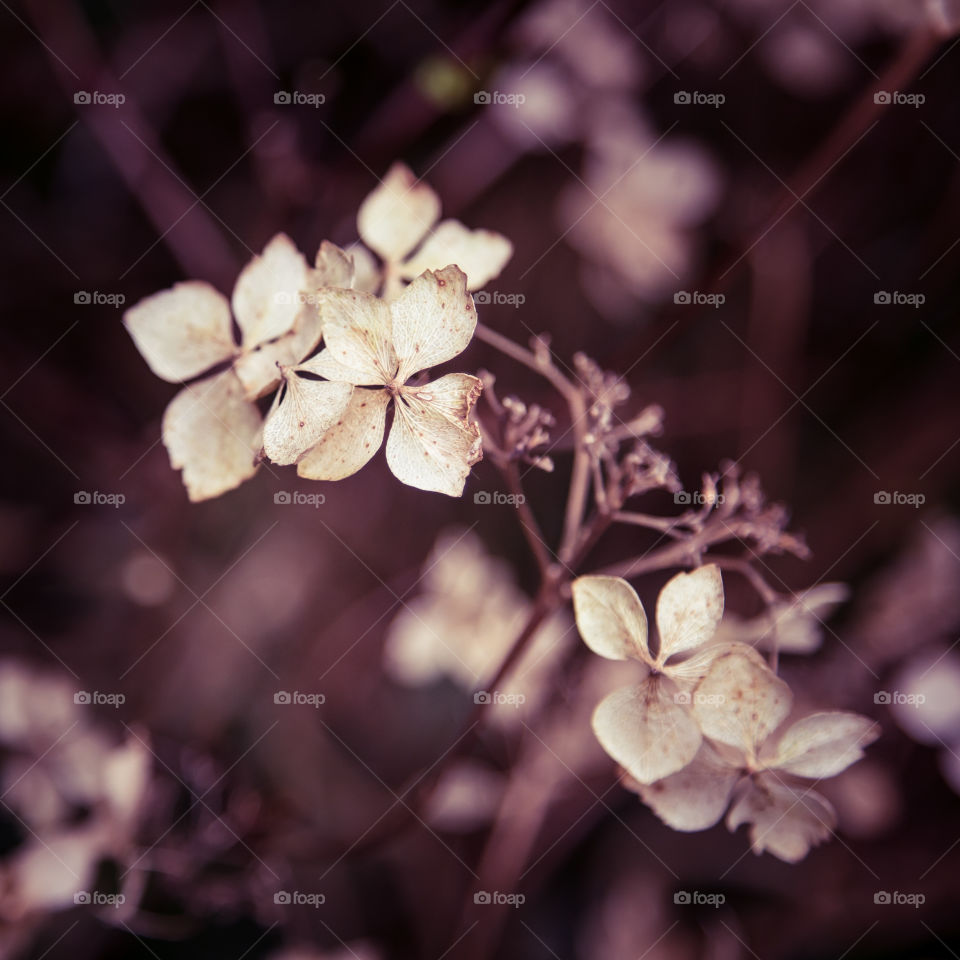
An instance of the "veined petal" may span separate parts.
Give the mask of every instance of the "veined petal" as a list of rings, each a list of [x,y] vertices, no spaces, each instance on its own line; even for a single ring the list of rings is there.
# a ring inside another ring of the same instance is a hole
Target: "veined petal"
[[[374,256],[362,243],[358,242],[349,246],[345,252],[352,258],[354,269],[353,289],[372,294],[376,294],[380,286],[381,280],[381,272]]]
[[[249,352],[242,353],[234,362],[234,369],[244,387],[248,399],[255,399],[269,393],[280,381],[280,367],[296,366],[315,348],[321,339],[321,328],[318,314],[313,307],[305,305],[298,316],[293,329],[276,340],[265,344]]]
[[[592,723],[595,734],[606,752],[623,767],[639,784],[648,784],[665,778],[684,768],[695,756],[702,741],[701,732],[687,710],[664,692],[661,679],[651,675],[639,685],[618,690],[605,697],[594,711]]]
[[[674,654],[701,646],[712,638],[722,617],[724,601],[723,587],[719,568],[714,564],[708,564],[688,573],[678,573],[664,586],[657,600],[656,617],[660,641],[657,661],[661,664]]]
[[[708,742],[704,741],[695,757],[686,767],[668,777],[649,784],[636,783],[635,789],[641,798],[664,823],[676,830],[687,832],[703,830],[713,826],[720,820],[727,808],[733,790],[741,775],[737,769],[724,762]]]
[[[395,163],[389,170],[383,180],[365,199],[359,208],[357,222],[359,235],[367,246],[387,262],[398,262],[404,259],[433,226],[440,214],[440,199],[426,183],[418,182],[410,169],[401,163]]]
[[[756,651],[745,645],[735,645],[715,658],[706,675],[696,687],[692,699],[692,711],[705,736],[741,750],[750,758],[755,758],[762,744],[787,716],[792,706],[792,695],[787,684],[774,674]]]
[[[386,412],[390,397],[385,389],[356,389],[338,423],[329,428],[297,464],[298,476],[314,480],[339,480],[356,473],[371,459],[383,442]]]
[[[419,489],[460,496],[471,467],[483,457],[478,426],[467,421],[469,413],[480,394],[483,385],[477,378],[464,374],[450,374],[417,388],[404,387],[395,404],[394,420],[387,442],[387,461],[394,475],[404,483]]]
[[[329,241],[323,240],[319,248],[315,260],[315,265],[312,278],[313,286],[317,288],[326,286],[342,288],[352,288],[354,279],[354,260],[348,253]]]
[[[454,264],[467,275],[467,290],[479,290],[492,279],[498,276],[512,255],[513,249],[511,242],[499,233],[481,229],[471,230],[458,221],[451,219],[438,224],[421,246],[401,267],[401,274],[406,280],[416,277],[426,270],[437,270],[448,264]]]
[[[228,359],[238,351],[233,339],[229,304],[226,298],[210,284],[198,280],[177,284],[173,287],[145,298],[124,313],[124,323],[138,349],[153,372],[167,382],[183,382]]]
[[[301,294],[309,288],[309,269],[305,259],[288,237],[282,233],[275,236],[267,245],[261,255],[253,258],[242,271],[234,288],[232,302],[234,316],[242,332],[242,346],[248,350],[284,334],[292,328],[303,304]]]
[[[190,500],[196,502],[215,497],[238,486],[256,472],[256,457],[261,445],[261,416],[256,406],[245,398],[243,387],[232,369],[186,387],[169,404],[163,417],[162,434],[173,468],[183,471],[183,480]]]
[[[648,664],[652,663],[647,646],[648,625],[641,601],[630,584],[620,578],[600,576],[585,576],[573,581],[572,592],[576,623],[582,639],[593,652],[608,659],[621,660],[632,658],[639,659]]]
[[[265,421],[263,435],[263,449],[269,459],[280,465],[295,463],[299,459],[322,438],[325,432],[341,421],[355,387],[348,383],[309,379],[297,376],[297,368],[284,369],[285,388],[278,393],[273,408]]]
[[[436,365],[460,354],[470,342],[476,327],[476,311],[472,297],[466,290],[466,277],[458,267],[451,265],[435,272],[426,271],[407,286],[390,305],[392,320],[392,340],[399,363],[399,380],[404,382],[415,373]]]
[[[836,814],[827,800],[813,790],[802,791],[794,789],[769,776],[759,775],[751,780],[731,808],[726,821],[728,829],[733,832],[744,823],[750,824],[750,840],[753,851],[758,854],[768,851],[780,859],[793,864],[804,858],[812,847],[827,839],[836,825]]]
[[[397,369],[397,359],[392,342],[392,321],[389,307],[384,301],[374,296],[357,291],[332,288],[321,288],[316,295],[327,355],[324,361],[336,360],[344,375],[336,378],[358,385],[384,385],[394,380]]]
[[[879,737],[879,726],[866,717],[847,712],[832,711],[812,714],[791,725],[780,739],[770,766],[798,776],[820,779],[835,776],[863,756],[863,748]]]

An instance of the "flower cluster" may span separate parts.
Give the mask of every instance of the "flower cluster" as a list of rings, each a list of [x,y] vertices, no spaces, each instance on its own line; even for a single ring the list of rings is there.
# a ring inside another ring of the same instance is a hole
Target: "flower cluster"
[[[655,608],[659,643],[651,646],[644,607],[632,587],[619,577],[586,576],[575,581],[572,588],[578,629],[592,651],[611,660],[639,660],[648,671],[640,684],[613,691],[597,706],[593,718],[593,728],[604,750],[626,770],[626,782],[665,823],[677,830],[696,831],[714,826],[726,811],[729,830],[749,823],[752,848],[794,863],[831,833],[836,817],[828,801],[803,782],[833,777],[861,757],[863,748],[878,736],[877,726],[865,717],[838,711],[816,713],[792,719],[793,694],[753,647],[737,640],[715,639],[725,604],[719,567],[709,564],[671,578],[660,594]]]
[[[189,281],[146,298],[125,313],[124,323],[153,372],[169,382],[188,383],[166,408],[162,430],[164,442],[193,502],[215,497],[251,478],[264,458],[279,464],[297,464],[300,477],[331,481],[353,475],[383,444],[388,408],[393,407],[393,424],[386,444],[388,465],[402,483],[459,497],[470,469],[482,456],[479,430],[469,417],[483,385],[473,376],[453,373],[425,384],[419,374],[462,353],[473,337],[477,316],[470,292],[498,274],[513,252],[509,240],[489,231],[471,231],[454,219],[438,223],[439,197],[402,165],[395,165],[359,208],[358,231],[363,242],[346,251],[324,241],[311,268],[290,239],[280,233],[241,271],[230,301],[207,282]],[[264,420],[256,401],[276,391],[272,406]],[[382,269],[375,264],[368,247],[383,259]]]

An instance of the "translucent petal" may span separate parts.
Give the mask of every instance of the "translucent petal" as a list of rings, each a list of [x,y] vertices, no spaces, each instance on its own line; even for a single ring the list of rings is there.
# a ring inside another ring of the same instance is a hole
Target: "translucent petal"
[[[658,660],[661,664],[669,657],[677,653],[698,647],[708,642],[713,636],[722,617],[724,601],[722,580],[719,569],[715,564],[708,564],[689,573],[678,573],[664,586],[657,600],[656,619],[660,640]]]
[[[498,233],[482,229],[470,230],[457,220],[446,220],[437,225],[418,250],[402,265],[401,274],[406,280],[416,277],[426,270],[437,270],[449,264],[455,264],[467,276],[467,290],[480,290],[491,280],[498,276],[512,255],[513,247],[507,238]]]
[[[395,404],[394,420],[387,442],[387,461],[394,475],[403,482],[418,489],[460,496],[471,467],[483,457],[479,428],[468,420],[469,412],[479,396],[483,384],[476,378],[465,374],[451,374],[417,388],[404,388]]]
[[[608,659],[619,660],[637,658],[648,664],[652,662],[647,646],[648,625],[641,601],[629,583],[619,578],[599,576],[585,576],[573,581],[572,594],[577,627],[583,640],[593,652]]]
[[[383,385],[392,381],[396,376],[397,360],[392,341],[392,320],[389,307],[383,300],[362,292],[332,288],[321,288],[316,295],[326,348],[323,363],[336,360],[341,375],[329,379],[344,379],[356,385]],[[328,376],[319,367],[313,371]]]
[[[772,766],[795,775],[812,778],[822,778],[835,776],[863,756],[863,748],[879,737],[879,727],[868,718],[848,712],[835,711],[815,713],[800,720],[790,726],[778,743]]]
[[[309,379],[298,376],[296,368],[286,368],[284,372],[285,389],[280,393],[264,425],[263,448],[266,455],[273,462],[282,465],[295,463],[311,448],[315,446],[327,430],[341,422],[355,387],[348,383]]]
[[[145,298],[125,313],[124,324],[150,368],[159,377],[170,382],[183,382],[228,359],[238,351],[233,340],[229,304],[225,297],[208,283],[191,280]]]
[[[364,200],[358,212],[358,232],[366,245],[387,262],[399,262],[409,254],[435,223],[440,213],[440,199],[427,184],[417,181],[412,172],[403,163],[396,163],[390,169],[380,184]]]
[[[406,287],[400,296],[389,304],[392,317],[392,340],[399,363],[399,379],[404,382],[417,372],[439,364],[460,354],[470,342],[476,327],[476,311],[472,297],[466,290],[466,278],[462,271],[452,265],[436,272],[427,271]]]
[[[370,460],[382,444],[385,425],[386,410],[390,400],[389,394],[383,389],[366,389],[358,388],[354,392],[340,422],[331,427],[297,464],[298,476],[314,480],[339,480],[356,473]]]
[[[267,245],[261,255],[253,258],[242,271],[235,285],[232,298],[234,316],[242,332],[242,346],[248,350],[291,331],[303,303],[302,295],[310,287],[310,273],[305,259],[286,235],[278,234]]]
[[[663,690],[662,679],[652,676],[639,685],[615,691],[602,700],[594,712],[592,723],[595,734],[606,752],[642,785],[666,778],[684,768],[695,756],[702,741],[700,730],[688,711]]]
[[[162,434],[173,468],[183,471],[183,481],[191,501],[197,502],[215,497],[238,486],[256,472],[256,457],[261,445],[261,416],[256,406],[245,398],[243,387],[231,369],[187,387],[169,403],[163,418]]]

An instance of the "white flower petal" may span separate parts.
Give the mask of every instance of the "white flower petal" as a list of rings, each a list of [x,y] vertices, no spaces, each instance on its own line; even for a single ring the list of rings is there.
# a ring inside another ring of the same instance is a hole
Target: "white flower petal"
[[[800,720],[790,726],[778,743],[774,759],[770,765],[794,775],[812,778],[822,778],[835,776],[863,756],[863,748],[879,737],[879,726],[868,718],[848,712],[835,711],[815,713]]]
[[[727,808],[734,787],[740,778],[740,772],[723,761],[705,740],[694,759],[684,768],[668,777],[649,784],[636,783],[635,788],[641,798],[664,823],[676,830],[689,832],[707,829],[718,823]]]
[[[244,352],[235,360],[234,369],[243,386],[248,399],[256,399],[268,393],[280,383],[280,367],[296,366],[316,347],[321,338],[321,327],[318,313],[312,308],[304,308],[298,316],[293,329],[276,340],[265,344],[249,352]]]
[[[435,272],[426,271],[405,288],[401,295],[389,305],[392,318],[392,340],[399,363],[399,379],[404,382],[415,373],[436,365],[460,354],[470,342],[476,327],[476,311],[472,297],[466,290],[466,277],[458,267],[451,265]]]
[[[374,256],[362,243],[357,242],[346,249],[346,253],[352,258],[354,269],[353,289],[367,293],[376,294],[380,286],[381,280],[381,272]]]
[[[836,815],[831,805],[819,794],[813,791],[799,791],[762,775],[755,778],[731,808],[726,821],[728,829],[733,832],[744,823],[750,824],[751,847],[757,855],[766,851],[789,863],[795,863],[804,858],[812,847],[828,838],[836,824]]]
[[[285,388],[278,395],[273,408],[265,422],[263,434],[263,449],[269,459],[280,466],[295,463],[322,438],[323,434],[332,427],[343,423],[342,419],[354,389],[349,383],[310,379],[299,376],[296,368],[284,370]]]
[[[301,293],[309,288],[309,269],[305,259],[286,235],[278,234],[267,244],[262,254],[249,262],[239,276],[233,291],[232,302],[234,316],[242,332],[243,347],[248,350],[284,334],[292,328],[303,304]]]
[[[470,230],[458,221],[450,219],[439,223],[419,249],[402,265],[401,274],[405,279],[413,279],[426,270],[437,270],[449,264],[454,264],[466,274],[468,291],[482,289],[488,282],[498,276],[512,255],[513,247],[507,238],[498,233],[482,229]]]
[[[692,710],[705,736],[741,750],[750,757],[754,757],[762,744],[787,716],[791,708],[792,696],[788,686],[772,672],[756,651],[744,645],[734,645],[716,657],[706,675],[697,686],[692,697]]]
[[[440,199],[427,184],[417,181],[411,170],[401,163],[394,163],[379,186],[366,197],[357,213],[358,232],[366,245],[388,262],[400,262],[418,244],[438,219],[440,212]]]
[[[256,457],[261,445],[261,415],[254,404],[246,400],[242,384],[231,369],[183,389],[169,404],[163,416],[162,434],[173,468],[183,470],[183,481],[191,501],[197,502],[215,497],[238,486],[256,472]]]
[[[354,391],[349,403],[341,418],[342,422],[327,430],[318,442],[297,464],[298,476],[313,480],[340,480],[357,472],[368,462],[381,446],[385,425],[386,410],[390,400],[389,394],[383,389],[365,389],[359,388]]]
[[[312,279],[314,287],[323,287],[352,288],[354,284],[354,260],[348,253],[329,241],[323,240],[319,248],[315,260],[315,267]]]
[[[150,368],[156,375],[169,382],[183,382],[228,359],[238,351],[233,339],[229,304],[227,299],[208,283],[191,280],[145,298],[124,313],[124,324]]]
[[[641,601],[630,584],[619,578],[600,576],[585,576],[574,581],[572,585],[573,602],[577,626],[583,640],[594,653],[611,660],[639,659],[646,663],[651,663],[647,645],[648,624]]]
[[[450,374],[417,388],[404,388],[394,405],[394,419],[387,442],[386,452],[388,464],[396,477],[404,483],[422,490],[444,493],[451,496],[460,496],[471,467],[483,457],[479,429],[476,424],[468,422],[469,412],[480,395],[482,384],[477,378],[464,374]]]
[[[664,692],[661,678],[651,676],[638,686],[616,690],[603,699],[594,712],[592,720],[593,729],[604,750],[625,769],[639,783],[648,784],[665,778],[684,768],[695,756],[702,741],[700,730],[688,711]]]
[[[357,291],[332,288],[321,288],[316,295],[327,355],[320,364],[336,359],[341,376],[335,377],[357,385],[383,385],[392,381],[396,375],[397,360],[392,341],[392,319],[388,305],[377,297]],[[322,369],[318,368],[313,371],[327,376]]]
[[[701,646],[712,638],[722,617],[724,601],[723,586],[719,568],[714,564],[708,564],[688,573],[678,573],[664,586],[658,598],[656,610],[656,619],[660,640],[658,659],[661,663],[674,654]]]

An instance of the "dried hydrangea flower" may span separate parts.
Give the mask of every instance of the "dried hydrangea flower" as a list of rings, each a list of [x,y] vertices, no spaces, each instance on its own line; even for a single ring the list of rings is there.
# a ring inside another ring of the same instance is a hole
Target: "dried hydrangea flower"
[[[483,457],[478,426],[468,418],[483,386],[475,376],[455,373],[418,386],[408,382],[418,373],[459,355],[470,342],[476,325],[476,312],[463,271],[452,265],[436,272],[426,271],[391,302],[358,291],[324,288],[317,293],[324,330],[325,349],[292,373],[313,375],[357,387],[342,417],[298,463],[298,475],[314,480],[337,480],[352,475],[368,462],[383,443],[387,408],[393,400],[394,417],[386,447],[387,462],[397,479],[419,489],[460,496],[471,467]]]
[[[574,581],[572,588],[577,627],[586,644],[598,655],[614,660],[637,659],[650,671],[640,684],[609,693],[594,711],[593,728],[604,749],[640,783],[651,783],[682,769],[695,757],[702,740],[701,731],[689,708],[689,685],[703,676],[713,658],[729,648],[710,643],[720,621],[724,602],[722,580],[717,566],[712,564],[673,577],[660,592],[655,613],[659,634],[659,647],[655,655],[649,646],[647,619],[639,597],[626,580],[610,577],[586,576]]]
[[[695,689],[691,710],[705,738],[694,760],[682,770],[653,784],[634,783],[630,785],[664,822],[678,831],[703,830],[716,824],[730,806],[726,822],[731,832],[744,823],[750,824],[751,847],[757,854],[767,851],[788,862],[801,860],[813,846],[825,839],[836,825],[836,816],[829,802],[802,782],[835,776],[863,756],[863,748],[878,737],[878,726],[866,717],[839,711],[815,713],[785,725],[794,700],[787,684],[771,672],[750,648],[731,648],[717,658]]]
[[[297,364],[314,350],[322,337],[317,309],[302,294],[321,282],[349,285],[353,268],[345,254],[326,243],[318,254],[316,270],[312,270],[289,238],[280,233],[242,270],[230,301],[207,282],[189,281],[143,299],[125,313],[124,324],[153,372],[168,382],[182,383],[228,363],[227,367],[185,387],[169,404],[163,417],[163,437],[173,468],[183,470],[183,481],[192,502],[213,498],[239,485],[255,473],[261,442],[262,417],[254,401],[274,389],[280,380],[278,365]],[[234,341],[232,317],[242,334],[239,345]]]
[[[486,230],[470,230],[457,220],[450,219],[437,223],[441,208],[440,199],[428,184],[417,181],[412,171],[402,163],[394,163],[379,186],[365,198],[358,212],[357,224],[360,237],[384,262],[383,278],[384,296],[391,300],[403,289],[403,281],[411,281],[427,270],[436,270],[448,264],[456,264],[468,277],[467,289],[479,290],[499,274],[512,255],[512,243],[501,234]],[[367,282],[375,285],[362,287],[370,292],[376,292],[376,282],[369,273]]]

